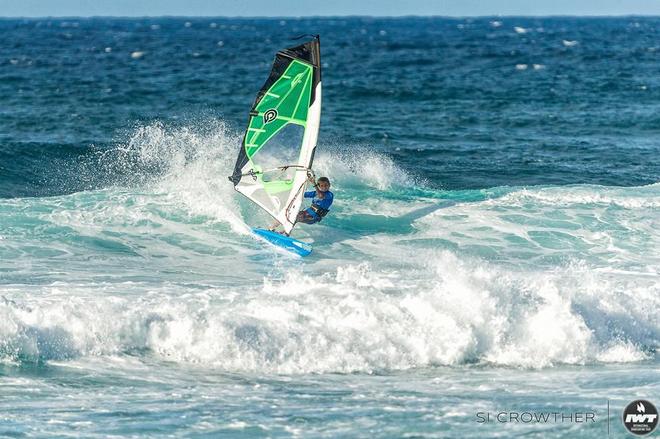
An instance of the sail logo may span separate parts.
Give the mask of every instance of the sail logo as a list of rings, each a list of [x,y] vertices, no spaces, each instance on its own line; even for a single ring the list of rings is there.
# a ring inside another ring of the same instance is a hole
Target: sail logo
[[[306,73],[304,72],[302,73],[298,73],[293,79],[290,84],[290,88],[293,88],[299,84],[303,79]]]
[[[623,422],[628,431],[636,435],[642,436],[652,433],[656,428],[658,421],[658,413],[656,408],[653,404],[646,400],[636,400],[627,405],[623,413]]]
[[[267,124],[273,121],[277,118],[278,114],[277,110],[275,109],[269,109],[263,114],[263,118],[264,124]]]

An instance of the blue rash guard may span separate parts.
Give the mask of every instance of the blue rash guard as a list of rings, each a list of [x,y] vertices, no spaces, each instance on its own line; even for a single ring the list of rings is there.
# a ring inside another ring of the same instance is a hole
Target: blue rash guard
[[[332,192],[328,191],[324,193],[324,198],[317,198],[316,196],[317,192],[315,191],[309,191],[304,193],[304,198],[312,198],[312,204],[323,209],[328,210],[332,204],[334,196]],[[308,213],[314,218],[317,223],[321,218],[311,207],[304,210]]]

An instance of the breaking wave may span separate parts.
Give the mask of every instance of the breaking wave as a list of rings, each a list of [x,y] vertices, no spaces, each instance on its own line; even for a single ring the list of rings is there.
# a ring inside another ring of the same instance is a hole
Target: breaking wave
[[[591,186],[496,188],[486,191],[441,191],[415,179],[385,155],[367,150],[358,164],[353,157],[322,150],[317,157],[318,171],[331,177],[337,200],[335,211],[322,225],[300,229],[302,236],[315,242],[315,254],[305,261],[279,254],[252,238],[248,228],[265,220],[235,192],[226,178],[232,167],[239,138],[219,120],[201,130],[157,123],[137,128],[128,141],[101,157],[108,170],[120,169],[124,179],[105,188],[57,197],[1,200],[0,271],[5,274],[0,289],[0,358],[8,362],[37,362],[109,355],[155,355],[169,361],[204,365],[228,371],[257,371],[292,374],[315,372],[371,372],[433,366],[472,364],[538,368],[556,365],[643,361],[654,357],[660,338],[657,316],[660,300],[657,209],[660,204],[660,186],[621,188]]]

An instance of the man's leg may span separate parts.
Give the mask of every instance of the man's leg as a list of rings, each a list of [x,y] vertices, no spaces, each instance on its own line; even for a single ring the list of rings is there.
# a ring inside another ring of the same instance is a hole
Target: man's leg
[[[297,222],[301,222],[305,224],[313,224],[317,221],[316,220],[310,213],[305,210],[299,212],[297,218]]]

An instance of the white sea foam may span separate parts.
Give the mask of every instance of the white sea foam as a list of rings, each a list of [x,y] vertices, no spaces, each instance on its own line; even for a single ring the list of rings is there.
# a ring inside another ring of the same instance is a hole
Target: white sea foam
[[[414,185],[420,183],[401,168],[389,157],[368,148],[352,146],[352,153],[340,152],[328,152],[320,151],[315,159],[314,167],[318,175],[324,174],[332,176],[343,184],[350,185],[359,184],[382,191],[388,190],[394,187],[402,187]]]
[[[83,356],[112,355],[146,349],[168,361],[198,363],[224,370],[287,373],[371,371],[382,369],[397,369],[480,360],[502,365],[542,367],[558,363],[580,364],[597,361],[608,362],[636,361],[647,357],[633,341],[617,342],[593,331],[576,308],[588,302],[566,284],[566,273],[535,275],[503,270],[484,263],[461,259],[451,252],[422,251],[420,267],[413,271],[382,270],[367,264],[350,264],[317,277],[293,269],[281,279],[267,279],[262,286],[250,286],[237,295],[229,288],[212,288],[202,291],[176,286],[107,285],[94,291],[83,285],[55,285],[32,289],[33,297],[0,303],[0,351],[3,357],[18,358],[24,361],[64,360]],[[639,315],[611,313],[611,324],[626,325]],[[574,289],[590,288],[575,278]],[[20,296],[20,289],[4,293]]]
[[[210,216],[229,223],[235,232],[245,233],[246,228],[238,213],[239,209],[233,196],[235,192],[226,177],[232,172],[240,137],[234,132],[230,131],[222,121],[206,120],[202,129],[194,129],[190,126],[170,127],[158,122],[137,128],[127,143],[123,147],[132,152],[129,156],[132,160],[137,160],[148,168],[158,168],[161,172],[159,178],[151,186],[151,190],[163,195],[161,202],[175,203],[184,207],[189,214]]]
[[[586,205],[611,205],[628,209],[637,209],[656,208],[660,207],[660,190],[651,185],[637,190],[609,187],[581,186],[560,188],[536,188],[531,190],[523,189],[507,195],[501,200],[505,203],[518,206],[530,202],[541,203],[545,205],[562,206],[581,204]]]

